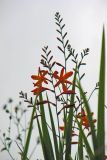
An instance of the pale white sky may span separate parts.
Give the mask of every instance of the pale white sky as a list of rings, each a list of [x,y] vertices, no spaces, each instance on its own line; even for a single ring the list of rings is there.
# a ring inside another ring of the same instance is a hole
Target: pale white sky
[[[66,29],[68,32],[68,38],[69,38],[73,48],[74,48],[79,52],[86,47],[90,48],[90,54],[87,60],[87,69],[86,67],[87,75],[87,80],[83,82],[90,92],[98,80],[99,59],[100,57],[101,40],[102,26],[105,25],[105,30],[107,30],[107,1],[105,0],[58,0],[22,0],[0,0],[0,105],[5,103],[9,97],[12,97],[18,101],[18,94],[21,89],[26,92],[30,92],[32,89],[32,81],[29,76],[36,70],[39,65],[40,57],[41,53],[41,49],[44,45],[48,45],[52,50],[55,57],[60,58],[58,54],[56,36],[57,38],[56,27],[54,17],[55,12],[59,11],[63,18],[66,25]],[[6,160],[6,156],[1,159]],[[2,117],[0,110],[0,118]]]

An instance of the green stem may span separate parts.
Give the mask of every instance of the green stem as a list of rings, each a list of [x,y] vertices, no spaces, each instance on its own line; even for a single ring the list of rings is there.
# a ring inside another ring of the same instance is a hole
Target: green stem
[[[27,137],[25,145],[24,151],[22,155],[22,160],[27,160],[27,155],[29,147],[31,137],[33,125],[33,120],[36,108],[35,109],[35,105],[37,98],[37,97],[36,95],[35,102],[33,108],[33,109],[31,117],[30,124]]]

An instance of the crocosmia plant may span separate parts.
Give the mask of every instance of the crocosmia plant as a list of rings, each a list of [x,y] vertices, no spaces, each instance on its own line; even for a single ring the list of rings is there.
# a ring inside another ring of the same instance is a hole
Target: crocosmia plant
[[[32,114],[29,128],[25,146],[22,155],[22,160],[29,159],[28,152],[30,141],[32,134],[32,127],[33,123],[37,122],[39,133],[43,154],[44,160],[82,160],[86,159],[93,160],[102,160],[106,159],[105,152],[105,130],[104,126],[105,120],[104,116],[105,104],[105,46],[104,27],[103,29],[100,67],[99,80],[94,89],[89,97],[87,95],[82,86],[82,79],[85,78],[85,73],[80,74],[81,66],[85,66],[86,64],[84,61],[89,53],[89,48],[84,49],[80,54],[75,53],[75,50],[71,46],[67,37],[67,32],[64,32],[65,24],[63,24],[63,20],[58,11],[55,15],[55,22],[57,26],[57,30],[58,35],[57,39],[59,43],[58,48],[60,53],[63,58],[63,64],[60,60],[56,62],[52,53],[48,46],[46,46],[42,49],[43,51],[41,58],[41,65],[38,69],[38,73],[32,75],[31,77],[33,81],[34,86],[32,92],[34,96],[34,101],[31,105],[32,110]],[[98,114],[96,118],[94,114],[89,103],[89,99],[92,98],[92,94],[96,89],[98,92]],[[92,142],[89,141],[91,137]]]
[[[69,41],[67,38],[67,32],[65,32],[65,24],[63,23],[63,19],[58,11],[55,15],[55,22],[57,27],[58,53],[58,58],[56,61],[54,55],[51,51],[48,46],[42,47],[41,63],[38,69],[37,73],[33,73],[31,76],[31,82],[33,83],[31,91],[32,93],[32,98],[28,99],[26,95],[21,91],[19,96],[25,100],[28,104],[29,110],[32,110],[32,114],[27,132],[27,137],[23,149],[20,154],[22,160],[29,160],[29,153],[30,143],[34,126],[36,125],[39,133],[40,141],[41,146],[44,160],[106,160],[105,149],[105,86],[105,45],[104,26],[103,28],[101,44],[101,55],[99,71],[99,79],[95,86],[90,95],[84,89],[82,81],[85,77],[86,73],[82,73],[82,66],[86,66],[85,58],[88,58],[89,48],[84,49],[80,54],[75,51],[71,46]],[[98,111],[97,117],[93,111],[89,100],[94,97],[92,96],[95,91],[98,92],[98,106],[96,103],[96,107]]]

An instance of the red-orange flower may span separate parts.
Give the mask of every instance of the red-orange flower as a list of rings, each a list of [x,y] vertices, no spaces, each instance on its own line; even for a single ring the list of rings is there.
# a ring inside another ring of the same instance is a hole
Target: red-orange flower
[[[38,95],[42,92],[46,90],[50,90],[47,88],[42,86],[43,81],[45,84],[48,84],[48,79],[45,77],[48,72],[47,70],[40,70],[40,68],[39,66],[38,75],[32,75],[31,77],[32,79],[37,81],[38,82],[34,83],[34,86],[38,87],[33,90],[32,91],[34,95]]]
[[[87,129],[89,129],[90,126],[88,118],[83,108],[81,112],[82,113],[78,113],[77,118],[80,118],[82,121],[82,125]],[[95,123],[96,121],[96,119],[92,119],[94,120],[91,122]],[[92,111],[91,115],[93,116],[94,113]]]
[[[46,90],[50,90],[49,89],[45,87],[40,86],[38,87],[31,91],[31,93],[32,91],[34,95],[38,95],[42,92]]]
[[[64,74],[64,69],[63,67],[60,73],[60,74],[59,76],[57,71],[56,70],[53,74],[53,77],[56,79],[58,79],[58,81],[55,85],[56,88],[59,84],[62,84],[62,87],[64,92],[68,90],[66,83],[67,84],[71,84],[73,83],[67,80],[67,79],[72,76],[73,72],[71,71]]]
[[[34,80],[38,80],[36,81],[38,82],[34,83],[34,86],[41,86],[43,82],[46,84],[48,84],[48,79],[45,77],[48,72],[47,70],[40,70],[40,66],[39,68],[38,75],[33,75],[30,77]]]

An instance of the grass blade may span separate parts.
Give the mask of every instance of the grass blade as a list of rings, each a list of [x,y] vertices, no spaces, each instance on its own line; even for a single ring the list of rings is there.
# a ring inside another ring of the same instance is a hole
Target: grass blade
[[[52,160],[56,159],[54,158],[54,154],[53,149],[50,136],[47,125],[46,120],[44,108],[44,106],[42,103],[40,106],[41,117],[41,121],[43,136],[45,148],[47,152],[47,156],[48,155],[46,160],[50,159],[49,160],[51,159]],[[39,97],[41,102],[43,101],[43,98],[41,93]]]
[[[50,104],[48,103],[49,114],[50,116],[51,124],[53,136],[54,144],[55,152],[56,156],[56,160],[59,160],[59,153],[58,146],[57,135],[55,127],[52,113]],[[47,100],[49,100],[48,97],[48,95],[45,96],[47,96]]]
[[[105,156],[105,123],[104,125],[105,121],[104,109],[105,107],[104,108],[105,100],[105,38],[104,29],[103,27],[102,42],[101,54],[100,69],[99,83],[99,87],[98,102],[98,118],[97,129],[97,133],[98,149],[98,160],[104,160]]]
[[[93,121],[93,119],[91,113],[90,107],[87,99],[85,94],[84,93],[84,92],[81,86],[80,82],[78,82],[78,86],[80,91],[81,97],[83,98],[84,106],[86,110],[89,123],[91,131],[93,145],[94,149],[95,157],[96,157],[97,152],[96,154],[97,150],[97,141],[96,137],[97,139],[96,134],[95,127]]]
[[[40,128],[40,123],[38,117],[37,118],[37,122],[39,133],[40,138],[43,152],[44,158],[46,160],[48,156],[47,153],[46,149],[45,148],[44,140],[41,127]]]
[[[86,136],[85,135],[83,130],[81,124],[75,116],[80,132],[80,133],[84,141],[84,143],[86,147],[87,152],[90,158],[90,160],[95,160],[94,155],[92,151],[89,143]]]
[[[79,133],[79,138],[78,142],[79,140],[78,149],[78,154],[79,160],[82,160],[83,158],[83,141],[82,136],[80,131]]]
[[[71,154],[71,144],[72,138],[71,134],[72,132],[73,118],[73,107],[69,109],[69,114],[67,119],[66,128],[64,129],[66,129],[65,133],[66,139],[66,149],[65,156],[65,160],[70,160],[70,158],[69,158]],[[76,76],[77,72],[75,71],[73,82],[72,90],[75,90],[75,86]],[[74,104],[74,100],[75,94],[72,94],[71,97],[71,102],[69,103]]]
[[[30,121],[30,124],[27,137],[25,145],[23,154],[22,155],[22,160],[26,160],[27,159],[27,155],[29,147],[31,137],[33,125],[33,122],[34,118],[33,120],[35,112],[35,108],[34,106],[32,112],[32,113]],[[37,97],[35,98],[35,102],[36,104]],[[35,106],[35,104],[33,105]]]

